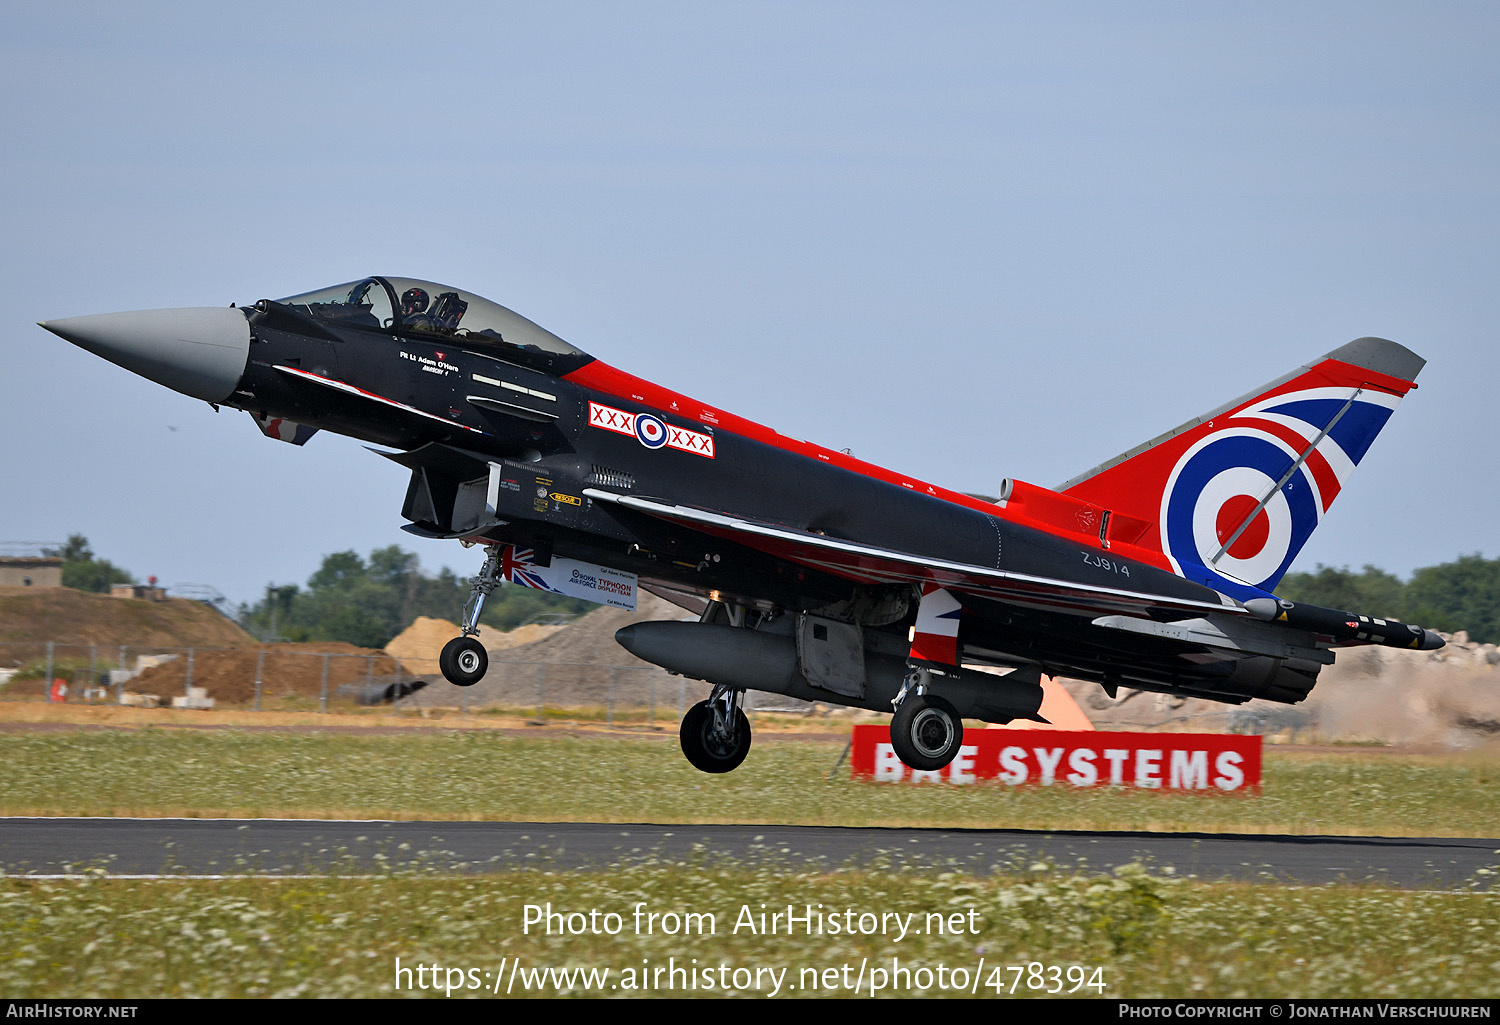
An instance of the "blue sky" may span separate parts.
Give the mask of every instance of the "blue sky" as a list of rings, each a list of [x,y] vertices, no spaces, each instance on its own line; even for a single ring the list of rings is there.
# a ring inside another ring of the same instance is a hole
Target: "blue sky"
[[[444,281],[502,302],[606,361],[771,426],[958,489],[991,492],[1005,475],[1051,485],[1359,335],[1389,336],[1428,358],[1429,367],[1296,565],[1374,563],[1399,573],[1474,551],[1497,556],[1496,276],[1500,242],[1500,9],[1492,4],[996,4],[764,3],[60,4],[16,6],[0,44],[5,124],[0,402],[1,540],[89,536],[97,551],[144,577],[211,584],[239,602],[270,583],[304,582],[326,552],[400,544],[469,575],[475,555],[399,532],[404,471],[346,439],[320,435],[301,450],[263,439],[247,417],[162,390],[40,331],[35,320],[117,310],[253,302],[381,272]]]

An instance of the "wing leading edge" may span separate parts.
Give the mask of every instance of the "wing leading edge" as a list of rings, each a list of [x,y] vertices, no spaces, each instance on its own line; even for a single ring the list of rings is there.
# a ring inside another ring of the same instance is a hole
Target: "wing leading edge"
[[[582,492],[588,497],[698,530],[798,564],[866,584],[895,583],[936,584],[950,590],[1035,606],[1079,613],[1126,613],[1140,616],[1151,610],[1191,613],[1246,614],[1244,606],[1226,597],[1219,603],[1086,584],[915,555],[712,511],[590,488]]]

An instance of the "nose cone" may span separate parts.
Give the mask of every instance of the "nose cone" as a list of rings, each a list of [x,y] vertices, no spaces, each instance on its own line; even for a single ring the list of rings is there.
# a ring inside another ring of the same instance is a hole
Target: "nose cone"
[[[240,309],[214,307],[159,310],[94,315],[43,322],[39,325],[67,340],[141,376],[185,394],[211,402],[225,401],[234,391],[246,367],[250,340],[249,324]]]

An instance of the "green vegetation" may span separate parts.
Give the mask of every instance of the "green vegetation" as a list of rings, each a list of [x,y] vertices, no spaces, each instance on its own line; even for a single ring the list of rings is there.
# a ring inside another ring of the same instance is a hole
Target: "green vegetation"
[[[81,674],[87,674],[90,669],[90,664],[87,658],[70,657],[55,657],[52,664],[52,678],[60,677],[67,681],[71,681]],[[12,684],[30,681],[50,682],[47,672],[48,664],[44,656],[23,661],[11,679]],[[95,663],[94,668],[96,675],[100,668],[111,668]],[[13,690],[6,693],[7,698],[16,696],[17,691]],[[37,693],[34,690],[27,693]]]
[[[134,583],[134,577],[123,569],[106,560],[98,558],[92,551],[87,538],[80,534],[70,535],[62,548],[42,550],[45,556],[63,559],[62,578],[63,586],[94,593],[108,593],[114,583]]]
[[[300,641],[340,641],[379,649],[420,615],[454,620],[469,596],[469,581],[444,568],[435,576],[422,572],[417,555],[394,545],[372,551],[367,560],[352,550],[328,554],[303,587],[296,585],[268,586],[265,599],[239,609],[240,624],[261,638]],[[1283,597],[1337,609],[1396,618],[1447,632],[1466,630],[1473,641],[1500,643],[1500,560],[1473,554],[1439,565],[1417,569],[1408,582],[1370,564],[1359,572],[1319,564],[1313,572],[1287,574],[1278,590]],[[549,615],[577,616],[595,607],[590,603],[518,586],[502,585],[488,599],[481,622],[505,631]],[[107,592],[112,584],[134,582],[129,572],[94,555],[85,536],[74,534],[61,549],[46,549],[46,554],[64,558],[63,585],[86,591]]]
[[[178,880],[0,880],[0,989],[13,999],[51,998],[439,996],[499,998],[535,995],[723,996],[726,988],[754,996],[794,996],[869,995],[874,981],[885,995],[1043,997],[1049,994],[1119,998],[1493,998],[1500,994],[1500,902],[1479,893],[1418,893],[1363,887],[1303,889],[1177,881],[1134,865],[1101,877],[1030,864],[981,878],[930,868],[820,872],[709,862],[670,866],[647,859],[587,874],[532,870],[453,878],[417,873],[358,878]],[[913,915],[909,934],[763,934],[743,928],[742,912],[783,911],[790,904],[798,910]],[[617,935],[545,935],[540,925],[525,926],[526,904],[560,912],[618,916]],[[693,935],[636,930],[636,905],[660,916],[698,914]],[[678,989],[666,990],[673,965]]]
[[[772,995],[870,995],[872,981],[888,996],[1070,996],[1116,998],[1493,998],[1500,995],[1500,903],[1486,889],[1495,872],[1483,871],[1461,892],[1411,892],[1361,884],[1310,888],[1199,882],[1131,864],[1106,875],[1019,861],[983,877],[946,863],[865,868],[785,866],[768,850],[766,860],[741,863],[699,855],[679,865],[649,854],[599,871],[559,871],[548,865],[461,876],[417,869],[278,879],[239,875],[218,879],[112,879],[105,864],[72,881],[0,876],[0,991],[15,999],[54,998],[445,996],[588,995]],[[141,729],[0,734],[6,777],[0,814],[278,815],[681,822],[722,820],[833,824],[1495,836],[1500,829],[1500,762],[1375,755],[1267,754],[1263,796],[982,786],[899,786],[849,781],[836,742],[763,743],[734,775],[708,778],[677,759],[673,739],[519,738],[484,730],[371,735]],[[909,934],[749,930],[742,918],[786,910],[914,915]],[[614,935],[526,928],[526,905],[619,917]],[[638,904],[664,927],[637,929]],[[683,932],[690,912],[703,932]]]
[[[1445,564],[1417,569],[1406,584],[1393,575],[1367,564],[1360,573],[1319,565],[1313,573],[1288,573],[1278,590],[1281,597],[1337,609],[1399,619],[1446,632],[1467,631],[1472,641],[1483,643],[1500,643],[1500,558],[1488,560],[1476,553]]]
[[[518,737],[489,730],[368,735],[147,729],[0,734],[0,756],[7,768],[0,814],[378,818],[449,820],[710,822],[1193,831],[1481,837],[1500,836],[1500,764],[1494,760],[1426,759],[1385,754],[1289,755],[1267,750],[1262,796],[1050,787],[1014,788],[1001,784],[902,786],[850,780],[837,742],[760,742],[740,770],[719,778],[693,770],[677,753],[674,729],[655,739]]]
[[[351,550],[327,555],[304,589],[294,585],[268,588],[266,598],[250,607],[241,606],[240,621],[247,629],[261,637],[299,641],[343,641],[363,647],[381,648],[420,615],[455,620],[469,595],[470,584],[445,567],[436,577],[422,573],[416,554],[394,545],[372,551],[367,561]],[[548,614],[579,615],[594,607],[591,603],[518,586],[502,585],[488,599],[481,622],[505,631]]]

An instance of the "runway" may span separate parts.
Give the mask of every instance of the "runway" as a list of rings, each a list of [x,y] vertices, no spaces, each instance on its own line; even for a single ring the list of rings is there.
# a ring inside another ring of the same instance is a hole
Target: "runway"
[[[1135,861],[1181,876],[1312,885],[1340,882],[1367,882],[1422,889],[1488,888],[1480,870],[1500,868],[1500,839],[1404,838],[1126,832],[1059,832],[969,829],[897,829],[812,826],[218,819],[0,818],[0,867],[9,875],[50,875],[102,870],[110,875],[368,873],[395,869],[471,873],[521,868],[591,870],[646,860],[724,859],[804,870],[848,866],[958,869],[980,873],[1047,860],[1060,868],[1104,871]]]

